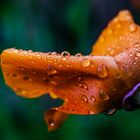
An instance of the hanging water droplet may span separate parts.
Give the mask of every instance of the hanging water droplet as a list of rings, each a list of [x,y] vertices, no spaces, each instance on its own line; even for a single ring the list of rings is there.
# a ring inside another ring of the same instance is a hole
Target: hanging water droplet
[[[116,109],[114,108],[112,109],[110,109],[104,112],[105,115],[113,115],[116,111]]]
[[[91,64],[91,61],[88,59],[84,58],[82,61],[82,66],[87,67]]]
[[[96,102],[96,98],[92,95],[91,94],[90,99],[92,102]]]
[[[17,94],[26,94],[26,91],[20,88],[18,88],[15,90]]]
[[[47,69],[47,73],[50,74],[56,74],[58,72],[55,70],[56,69],[51,66],[48,66]]]
[[[74,56],[79,57],[83,56],[82,55],[81,53],[78,53]]]
[[[129,28],[130,32],[135,32],[137,27],[135,24],[131,24]]]
[[[99,64],[98,68],[97,69],[98,74],[100,78],[106,78],[108,74],[107,68],[105,64]]]
[[[84,95],[83,96],[82,94],[81,99],[83,102],[88,102],[88,98]]]
[[[91,115],[95,114],[95,112],[93,111],[89,111],[90,116]]]
[[[109,100],[109,97],[103,89],[101,89],[100,92],[100,98],[106,101],[107,100]]]
[[[70,56],[70,53],[66,51],[63,51],[61,54],[61,56]]]
[[[48,120],[48,124],[50,127],[54,127],[55,126],[55,122],[52,120]]]

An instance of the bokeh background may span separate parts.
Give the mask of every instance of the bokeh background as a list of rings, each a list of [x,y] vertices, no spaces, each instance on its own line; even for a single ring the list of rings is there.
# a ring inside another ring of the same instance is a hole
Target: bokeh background
[[[122,9],[129,9],[132,13],[137,24],[140,24],[140,0],[0,0],[0,52],[5,49],[14,47],[15,48],[46,52],[54,51],[61,52],[66,50],[73,54],[80,52],[85,55],[90,53],[92,44],[94,43],[101,32],[106,26],[109,21]],[[48,132],[47,127],[43,119],[44,111],[53,106],[58,106],[59,101],[50,99],[49,95],[46,95],[36,99],[26,99],[18,96],[4,84],[2,73],[0,73],[1,80],[0,81],[0,140],[119,140],[117,139],[124,140],[140,140],[140,110],[136,110],[132,112],[119,111],[114,115],[110,117],[101,114],[94,116],[87,116],[71,115],[61,128],[53,132]]]

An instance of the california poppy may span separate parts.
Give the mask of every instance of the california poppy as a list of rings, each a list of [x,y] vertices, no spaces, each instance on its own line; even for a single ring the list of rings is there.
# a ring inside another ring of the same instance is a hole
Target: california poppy
[[[65,101],[64,102],[63,105],[59,107],[51,109],[45,113],[45,119],[49,126],[49,130],[52,130],[58,127],[66,118],[67,114],[80,114],[84,115],[91,114],[96,114],[104,112],[108,114],[111,114],[115,112],[115,110],[122,108],[124,104],[123,99],[128,92],[136,85],[140,82],[139,78],[140,76],[139,70],[140,66],[140,27],[134,23],[133,19],[129,11],[125,10],[119,13],[108,25],[107,27],[101,34],[94,46],[91,54],[87,56],[83,56],[80,54],[75,55],[71,55],[65,51],[60,54],[54,53],[56,52],[51,53],[33,52],[31,50],[27,51],[14,49],[7,49],[2,52],[1,57],[1,66],[5,80],[6,84],[10,87],[15,91],[17,95],[29,98],[33,98],[38,97],[44,94],[49,94],[53,98],[59,98]]]

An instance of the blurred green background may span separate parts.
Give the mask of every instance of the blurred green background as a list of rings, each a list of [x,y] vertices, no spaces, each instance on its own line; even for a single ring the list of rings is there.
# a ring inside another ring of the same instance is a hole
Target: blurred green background
[[[110,20],[122,9],[129,9],[134,16],[135,20],[139,25],[140,21],[140,4],[139,0],[0,0],[0,51],[1,51],[7,48],[30,49],[34,51],[44,51],[42,52],[54,51],[61,52],[66,50],[73,54],[80,52],[81,53],[86,54],[90,53],[92,44],[95,42],[100,33]],[[48,132],[47,127],[43,119],[44,111],[51,107],[59,104],[58,100],[53,100],[47,95],[41,97],[36,99],[27,99],[16,96],[14,92],[9,89],[4,83],[3,77],[1,72],[0,89],[0,140],[116,140],[120,139],[133,140],[140,140],[140,110],[133,111],[128,113],[124,111],[119,111],[113,116],[109,117],[102,114],[94,116],[81,116],[71,115],[61,128],[53,132]]]

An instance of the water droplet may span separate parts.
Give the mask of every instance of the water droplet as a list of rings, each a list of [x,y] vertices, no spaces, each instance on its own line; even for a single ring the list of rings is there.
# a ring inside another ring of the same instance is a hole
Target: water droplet
[[[50,82],[47,78],[43,77],[42,80],[45,82]]]
[[[29,77],[25,76],[24,75],[23,80],[28,81],[29,79]]]
[[[140,47],[140,43],[138,43],[134,45],[136,46],[134,47]]]
[[[17,77],[17,74],[13,73],[12,75],[13,77]]]
[[[54,81],[50,81],[51,84],[55,85],[58,84]]]
[[[33,51],[32,50],[28,50],[28,53],[33,53]]]
[[[92,95],[91,94],[90,99],[92,102],[96,102],[96,98]]]
[[[78,80],[82,80],[82,77],[78,77]]]
[[[107,95],[103,89],[100,90],[100,95],[101,99],[106,100],[104,101],[109,100],[109,96]]]
[[[34,72],[33,70],[33,74],[36,74],[35,70]]]
[[[78,86],[86,90],[88,89],[88,85],[85,83],[79,83]]]
[[[115,51],[113,50],[111,50],[110,53],[110,55],[113,55]]]
[[[20,52],[16,49],[13,49],[14,54],[15,53],[16,53]]]
[[[87,67],[91,64],[91,61],[88,59],[84,58],[82,61],[82,66]]]
[[[81,99],[83,102],[88,102],[88,98],[84,95],[83,96],[82,94]]]
[[[129,28],[130,32],[135,32],[137,27],[135,24],[131,24]]]
[[[138,57],[140,57],[140,52],[137,52],[136,55]]]
[[[98,69],[97,67],[98,74],[100,78],[106,78],[108,74],[107,68],[105,64],[99,64]]]
[[[20,88],[18,88],[15,90],[17,94],[26,94],[26,91]]]
[[[67,58],[62,58],[63,61],[67,60],[65,59]]]
[[[55,126],[55,122],[52,120],[48,120],[48,124],[49,126],[54,127]]]
[[[57,55],[57,53],[55,52],[50,53],[53,55]]]
[[[23,67],[19,67],[20,70],[24,70],[24,68]]]
[[[56,74],[58,72],[55,70],[56,69],[51,66],[48,66],[47,69],[47,73],[50,74]]]
[[[116,111],[116,109],[114,108],[112,109],[110,109],[104,112],[105,115],[113,115]]]
[[[83,56],[82,55],[81,53],[78,53],[74,56],[79,57]]]
[[[95,114],[95,112],[93,111],[89,111],[90,116],[91,115]]]
[[[70,53],[66,51],[63,51],[61,54],[61,56],[70,56]]]

